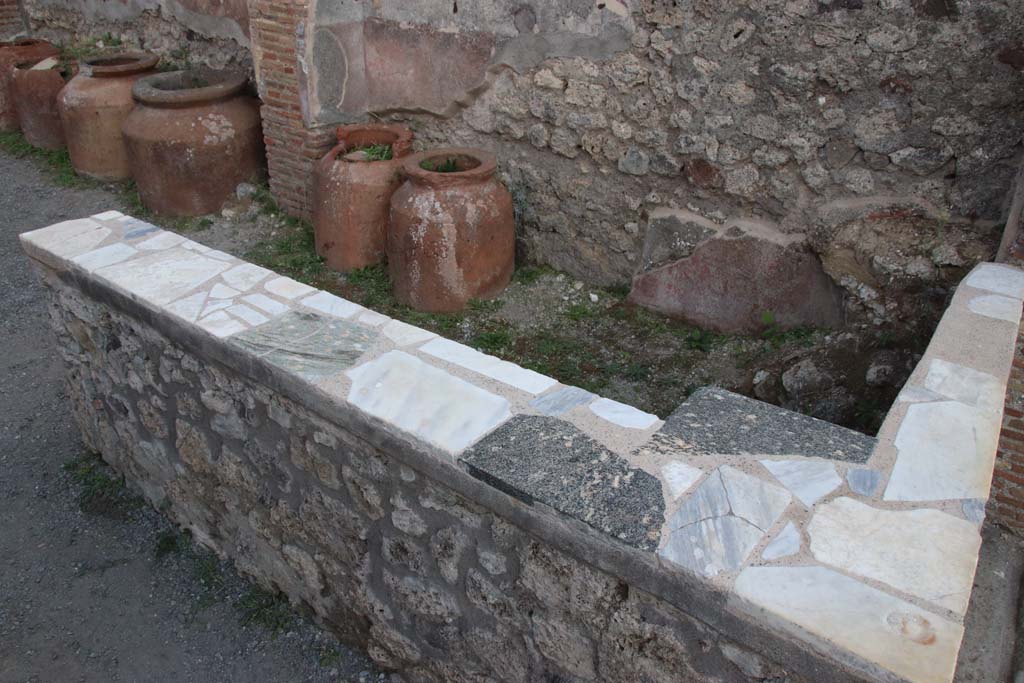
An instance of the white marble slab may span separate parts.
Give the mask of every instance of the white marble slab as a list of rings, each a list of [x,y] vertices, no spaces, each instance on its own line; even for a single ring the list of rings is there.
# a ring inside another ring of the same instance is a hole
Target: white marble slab
[[[246,330],[248,327],[223,311],[218,311],[199,320],[198,325],[215,336],[221,338]]]
[[[317,291],[314,288],[286,277],[279,277],[268,281],[264,284],[264,288],[270,293],[285,299],[291,300]]]
[[[197,292],[197,293],[179,300],[167,305],[167,310],[181,318],[190,322],[194,322],[199,316],[203,309],[207,296],[206,292]]]
[[[808,527],[811,551],[817,560],[852,574],[876,580],[960,614],[965,613],[972,588],[981,539],[975,524],[936,510],[889,511],[877,509],[850,498],[839,498],[823,505],[816,511]]]
[[[1013,267],[1009,266],[990,263],[986,263],[976,267],[962,283],[968,286],[989,291],[1019,300],[1024,299],[1024,272]]]
[[[930,361],[927,373],[922,384],[925,389],[936,393],[944,397],[988,411],[1001,413],[1005,398],[1005,384],[990,374],[936,358]]]
[[[885,671],[890,671],[914,683],[948,683],[952,681],[964,627],[825,567],[748,567],[741,572],[734,586],[735,593],[758,611],[777,618],[774,623],[799,638],[816,640],[820,647],[845,649]]]
[[[365,310],[358,316],[358,322],[373,327],[379,327],[389,322],[391,318],[371,310]]]
[[[271,315],[278,315],[291,310],[289,306],[279,301],[270,298],[263,294],[256,293],[241,297],[243,301]]]
[[[301,300],[301,304],[308,307],[331,316],[345,319],[349,318],[365,309],[361,306],[326,292],[321,291]]]
[[[650,428],[659,422],[658,416],[642,411],[634,407],[606,398],[600,398],[589,405],[589,409],[598,416],[606,420],[622,427],[641,430]]]
[[[809,460],[793,460],[783,461],[761,460],[761,464],[807,507],[811,507],[821,499],[842,485],[842,480],[832,462]]]
[[[163,231],[137,244],[137,248],[144,251],[152,251],[168,249],[179,245],[186,241],[186,238],[171,232]]]
[[[974,297],[968,304],[969,310],[980,315],[1017,324],[1021,322],[1022,310],[1021,300],[994,294]]]
[[[238,290],[217,282],[209,292],[209,297],[216,299],[230,299],[241,294]]]
[[[199,243],[192,240],[187,240],[181,244],[183,248],[200,253],[208,253],[212,251],[209,247]]]
[[[692,488],[695,483],[704,475],[702,470],[681,461],[674,461],[664,465],[661,469],[662,476],[668,488],[671,500],[676,500]]]
[[[23,233],[20,237],[23,242],[62,258],[69,259],[94,249],[112,234],[111,230],[90,219],[78,219],[63,222],[41,229]]]
[[[534,395],[541,393],[557,384],[556,380],[519,366],[482,353],[465,345],[446,339],[438,337],[420,347],[420,351],[432,356],[486,376]]]
[[[130,259],[138,253],[134,248],[122,243],[115,243],[73,257],[72,261],[87,271],[91,272]]]
[[[211,249],[205,252],[205,255],[211,258],[227,262],[233,262],[237,260],[234,256],[225,252]]]
[[[208,299],[207,304],[203,310],[201,316],[204,317],[214,312],[226,309],[234,304],[234,302],[230,300],[216,300]]]
[[[384,335],[398,346],[406,346],[418,344],[437,337],[435,333],[408,324],[397,320],[390,320],[381,330]]]
[[[972,498],[988,499],[1000,426],[999,416],[957,402],[944,402],[911,404],[897,432],[894,444],[899,453],[884,495],[884,500],[921,501]]]
[[[246,292],[274,273],[266,269],[249,263],[243,263],[232,268],[224,272],[222,276],[223,281],[230,286],[242,292]]]
[[[268,318],[252,308],[243,304],[235,304],[226,309],[227,312],[240,319],[252,326],[260,325],[268,321]]]
[[[346,372],[352,383],[347,400],[360,409],[453,455],[457,454],[511,417],[508,401],[458,378],[402,351],[390,351],[371,361]]]
[[[140,298],[155,305],[165,305],[181,298],[219,274],[228,267],[225,263],[209,259],[200,254],[178,248],[147,253],[127,261],[97,270],[97,275]]]
[[[763,560],[771,561],[794,555],[799,552],[802,544],[801,534],[794,523],[790,520],[773,540],[767,545],[762,553]]]
[[[108,211],[93,215],[92,218],[99,220],[111,221],[125,215],[123,213],[115,210]]]

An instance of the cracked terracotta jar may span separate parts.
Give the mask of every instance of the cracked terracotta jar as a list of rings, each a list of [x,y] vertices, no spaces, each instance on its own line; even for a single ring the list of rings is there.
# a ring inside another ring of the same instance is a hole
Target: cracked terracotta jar
[[[63,149],[66,145],[64,131],[57,105],[59,93],[77,70],[77,65],[59,62],[56,58],[48,58],[38,62],[34,60],[15,65],[12,83],[12,91],[16,107],[19,125],[27,141],[35,147],[50,150]]]
[[[121,127],[135,105],[131,92],[135,81],[153,72],[159,57],[147,53],[129,52],[82,60],[79,73],[62,89],[58,98],[58,107],[63,125],[71,163],[77,173],[105,181],[126,180],[130,177],[126,147],[122,138]]]
[[[143,204],[154,213],[170,216],[197,216],[218,212],[235,193],[237,186],[244,182],[259,182],[264,174],[265,160],[258,100],[248,93],[248,76],[238,73],[206,69],[160,73],[139,80],[132,90],[138,105],[124,122],[123,132],[128,151],[129,166]]]
[[[24,38],[9,42],[0,42],[0,132],[10,132],[18,130],[19,126],[12,91],[12,85],[14,66],[19,63],[30,61],[37,62],[48,57],[58,56],[60,52],[59,48],[46,41],[29,38]]]
[[[387,252],[389,273],[397,300],[418,310],[437,313],[460,311],[470,300],[491,298],[498,295],[509,283],[514,269],[515,229],[512,199],[508,191],[496,178],[496,157],[490,153],[475,149],[449,148],[409,156],[401,165],[405,181],[392,197]]]
[[[337,128],[338,145],[314,166],[313,201],[313,220],[316,250],[330,268],[344,272],[384,262],[387,244],[387,230],[391,196],[402,183],[401,160],[411,152],[413,133],[402,125],[358,124]],[[382,155],[381,150],[390,150],[390,155]]]

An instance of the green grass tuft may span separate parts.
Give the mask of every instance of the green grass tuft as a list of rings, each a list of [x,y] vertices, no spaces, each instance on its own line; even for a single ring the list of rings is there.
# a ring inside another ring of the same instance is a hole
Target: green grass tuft
[[[295,615],[286,597],[280,593],[272,593],[261,588],[253,586],[239,600],[236,605],[242,614],[240,620],[243,625],[256,624],[268,630],[275,637],[293,626],[295,619]]]
[[[118,517],[126,515],[130,511],[141,506],[142,500],[128,492],[125,486],[123,478],[115,475],[96,453],[85,453],[63,464],[63,469],[80,488],[79,495],[79,505],[84,512]]]
[[[385,144],[375,144],[358,148],[353,151],[362,152],[366,155],[366,161],[384,161],[393,159],[393,153],[391,145]]]

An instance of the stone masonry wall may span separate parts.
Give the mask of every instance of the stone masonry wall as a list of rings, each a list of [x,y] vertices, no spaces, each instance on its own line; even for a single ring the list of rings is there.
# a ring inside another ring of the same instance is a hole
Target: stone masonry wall
[[[249,69],[251,65],[248,10],[245,0],[22,0],[30,31],[34,35],[62,44],[101,39],[107,49],[132,48],[153,52],[178,65],[190,64]]]
[[[19,34],[24,31],[24,26],[18,0],[0,0],[0,39],[5,39]]]
[[[50,312],[69,371],[68,385],[74,411],[88,446],[98,451],[153,503],[190,531],[198,541],[233,559],[241,571],[309,606],[320,621],[345,640],[361,645],[382,666],[401,670],[408,681],[482,682],[628,681],[632,683],[808,681],[773,662],[767,649],[758,655],[669,604],[533,536],[425,474],[401,464],[374,445],[288,399],[178,345],[149,326],[64,284],[53,272],[41,267],[51,298]],[[829,681],[856,680],[828,670],[820,670]]]
[[[505,180],[516,197],[523,255],[597,283],[620,283],[721,241],[756,254],[785,246],[783,264],[813,252],[833,281],[846,290],[850,311],[878,325],[914,319],[925,306],[941,312],[945,294],[973,263],[993,257],[1024,130],[1024,60],[1020,41],[1024,17],[1021,3],[906,0],[851,2],[752,0],[728,4],[695,1],[508,3],[342,3],[337,0],[252,0],[254,55],[262,94],[273,193],[290,211],[308,216],[310,164],[331,146],[333,123],[375,117],[409,122],[423,146],[475,145],[498,151]],[[408,77],[409,52],[417,64],[449,64],[450,79],[435,79],[425,66],[418,88]]]

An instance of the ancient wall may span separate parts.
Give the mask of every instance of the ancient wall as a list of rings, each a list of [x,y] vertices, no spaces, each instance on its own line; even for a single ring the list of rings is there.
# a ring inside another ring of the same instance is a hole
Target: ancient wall
[[[1003,409],[1024,298],[1024,271],[992,263],[976,267],[959,287],[925,354],[874,438],[714,388],[700,389],[665,420],[490,356],[113,211],[28,232],[21,237],[50,294],[50,313],[69,375],[69,394],[86,441],[163,511],[259,581],[309,605],[324,624],[414,681],[732,682],[929,683],[994,679],[988,670],[956,674],[963,643],[985,649],[970,625],[981,623],[972,594]]]
[[[18,0],[0,0],[0,40],[11,38],[23,32],[25,27]]]
[[[64,44],[100,39],[105,49],[139,48],[159,54],[176,64],[204,64],[216,67],[251,68],[248,9],[245,0],[21,0],[31,33]]]
[[[772,273],[797,262],[795,277],[813,285],[820,302],[804,318],[812,324],[828,324],[838,316],[825,274],[848,295],[849,312],[871,323],[913,322],[923,308],[940,313],[947,293],[973,263],[993,257],[1006,214],[1006,196],[1020,157],[1024,112],[1023,5],[998,1],[867,0],[863,2],[752,0],[736,3],[654,0],[532,3],[371,2],[254,0],[254,48],[264,100],[274,195],[294,212],[308,213],[309,164],[330,146],[332,124],[374,116],[410,122],[423,145],[476,145],[496,150],[517,203],[523,254],[599,284],[624,283],[648,271],[651,279],[683,280],[722,265],[728,254],[740,254],[728,267]],[[634,294],[644,304],[670,311],[655,281]],[[771,292],[784,279],[764,279],[761,289]]]

